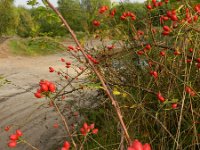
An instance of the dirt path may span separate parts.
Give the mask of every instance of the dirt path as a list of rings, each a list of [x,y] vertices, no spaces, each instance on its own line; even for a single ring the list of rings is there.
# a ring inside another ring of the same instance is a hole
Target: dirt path
[[[62,128],[53,128],[53,124],[59,121],[57,114],[50,108],[46,108],[41,107],[39,108],[37,107],[46,101],[41,99],[36,99],[33,94],[38,86],[38,82],[42,79],[46,79],[52,81],[59,80],[56,74],[49,73],[48,68],[52,65],[55,69],[59,68],[63,68],[63,64],[60,62],[60,58],[63,57],[69,61],[76,62],[71,57],[67,56],[63,56],[63,54],[57,54],[49,56],[35,57],[31,57],[9,56],[4,53],[5,55],[1,55],[0,60],[0,76],[1,74],[13,84],[5,85],[0,88],[0,128],[1,126],[0,135],[0,150],[8,150],[7,143],[9,139],[9,135],[15,132],[15,129],[19,128],[23,131],[25,139],[41,150],[55,150],[54,145],[61,139],[67,135],[64,133]],[[31,148],[21,144],[20,144],[14,149],[19,150],[31,150]],[[4,131],[4,128],[9,125],[13,127],[7,132]],[[0,49],[3,54],[2,47],[0,45]]]

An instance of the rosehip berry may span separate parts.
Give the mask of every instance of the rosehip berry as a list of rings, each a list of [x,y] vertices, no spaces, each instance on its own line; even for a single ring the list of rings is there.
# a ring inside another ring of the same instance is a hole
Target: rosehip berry
[[[74,47],[70,45],[71,46],[68,46],[69,51],[70,50],[74,50]]]
[[[143,55],[144,53],[144,51],[142,50],[140,50],[138,51],[137,52],[138,55]]]
[[[46,84],[41,84],[43,85],[40,85],[42,93],[43,92],[47,92],[48,90],[48,86]]]
[[[173,15],[170,17],[172,21],[178,21],[178,19],[176,15]]]
[[[113,18],[116,12],[116,9],[115,9],[111,11],[110,15],[111,15]]]
[[[71,62],[66,62],[66,65],[71,65]]]
[[[147,44],[145,48],[148,50],[152,49],[151,48],[151,45],[149,44]]]
[[[175,55],[179,55],[182,54],[178,51],[175,51],[174,54]]]
[[[170,0],[165,0],[165,3],[168,3],[169,1]]]
[[[151,148],[150,144],[147,143],[143,145],[143,150],[151,150]]]
[[[164,31],[168,31],[169,33],[170,29],[168,26],[163,26],[163,29]]]
[[[50,83],[49,88],[50,93],[51,92],[55,92],[56,88],[56,86],[52,83]]]
[[[192,90],[190,87],[186,86],[185,89],[186,93],[190,93]]]
[[[81,128],[80,131],[82,135],[86,136],[87,133],[84,128]]]
[[[53,127],[56,128],[58,128],[60,126],[56,123],[54,123]]]
[[[158,78],[158,73],[156,71],[152,71],[149,73],[153,76],[154,76],[155,79]]]
[[[6,126],[4,129],[5,131],[9,131],[10,130],[10,126]]]
[[[114,47],[114,45],[110,45],[112,46],[107,46],[108,51],[109,50],[112,50]]]
[[[200,63],[198,63],[197,65],[197,69],[198,67],[200,70]]]
[[[158,6],[162,6],[164,4],[162,2],[158,2]]]
[[[192,54],[193,50],[192,47],[191,49],[190,47],[189,52],[191,52]]]
[[[11,134],[13,135],[10,135],[9,139],[10,137],[10,140],[18,140],[18,136],[15,134]]]
[[[192,90],[189,94],[191,95],[189,96],[193,96],[192,97],[196,95],[197,94],[193,91]]]
[[[166,21],[170,19],[166,16],[164,16],[162,17],[164,21]]]
[[[100,26],[100,22],[96,20],[94,20],[93,23],[93,25],[97,27]]]
[[[88,129],[88,125],[89,124],[85,123],[83,124],[83,128],[87,130]]]
[[[42,96],[40,92],[38,92],[34,93],[34,94],[36,98],[42,98]]]
[[[68,150],[70,147],[70,143],[67,141],[65,141],[63,145],[63,147],[67,148]]]
[[[159,101],[164,102],[165,100],[165,98],[161,95],[160,91],[158,94],[157,92],[157,97]]]
[[[16,130],[16,135],[20,137],[21,136],[24,134],[20,131],[22,130]]]
[[[193,61],[190,59],[185,60],[188,62],[186,63],[191,63]]]
[[[133,148],[136,150],[143,150],[143,146],[141,142],[136,139],[135,142],[134,140],[131,146]]]
[[[66,68],[70,68],[71,66],[70,65],[66,65]]]
[[[90,125],[90,129],[94,129],[95,124],[94,123]]]
[[[11,141],[8,143],[8,147],[13,148],[17,146],[17,142],[15,141]]]
[[[177,107],[177,103],[173,103],[172,106],[173,109],[176,109]]]
[[[196,14],[193,18],[194,21],[196,22],[198,20],[198,16]]]
[[[153,4],[154,7],[158,7],[158,3],[157,2]]]
[[[165,56],[166,55],[164,51],[161,51],[160,54],[161,56]]]
[[[147,7],[147,9],[151,10],[152,8],[152,6],[150,5],[145,6]]]
[[[200,62],[200,58],[197,58],[196,60],[199,64]]]
[[[125,20],[126,18],[126,17],[122,15],[120,18],[121,20]]]
[[[54,72],[55,71],[53,67],[49,67],[49,72]]]
[[[93,134],[97,134],[98,133],[98,129],[93,129],[92,132]]]
[[[170,32],[168,31],[163,31],[162,34],[163,35],[165,36],[170,34]]]
[[[65,59],[63,58],[61,58],[61,62],[65,62]]]

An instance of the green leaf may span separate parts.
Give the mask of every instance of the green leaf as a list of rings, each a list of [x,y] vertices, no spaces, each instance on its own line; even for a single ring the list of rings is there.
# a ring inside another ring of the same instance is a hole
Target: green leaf
[[[103,86],[102,88],[101,83],[90,83],[86,84],[87,87],[97,89],[103,89]]]
[[[27,0],[27,5],[29,5],[34,6],[40,4],[36,1],[38,0],[29,0],[28,2]]]

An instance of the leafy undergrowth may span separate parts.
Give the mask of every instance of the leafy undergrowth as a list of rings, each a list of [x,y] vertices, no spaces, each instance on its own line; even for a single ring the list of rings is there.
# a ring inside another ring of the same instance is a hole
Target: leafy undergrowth
[[[44,37],[36,37],[38,38],[22,39],[14,39],[10,41],[9,45],[12,53],[16,55],[28,56],[32,56],[45,55],[53,54],[64,51],[64,50],[60,43],[59,44],[60,40],[56,38]]]

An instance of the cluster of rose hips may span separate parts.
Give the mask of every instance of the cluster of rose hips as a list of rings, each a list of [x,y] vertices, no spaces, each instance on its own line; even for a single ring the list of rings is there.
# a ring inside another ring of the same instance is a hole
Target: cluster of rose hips
[[[191,97],[192,95],[192,97],[196,95],[196,93],[191,87],[187,86],[185,88],[186,93],[188,93]]]
[[[110,14],[111,18],[112,16],[113,18],[116,13],[116,9],[112,9],[114,10],[111,10]]]
[[[147,5],[147,7],[146,5],[147,9],[151,10],[152,9],[163,5],[163,2],[161,1],[157,2],[157,0],[152,0],[152,3]],[[169,1],[167,0],[165,0],[166,5]]]
[[[80,130],[81,134],[85,136],[91,131],[93,134],[97,134],[98,133],[98,129],[93,127],[95,127],[95,124],[94,123],[89,125],[86,123],[85,122]]]
[[[150,71],[150,73],[156,80],[158,77],[158,73],[155,71]]]
[[[129,12],[124,12],[120,18],[122,19],[120,20],[126,20],[128,16],[129,17],[132,19],[130,20],[136,20],[136,15],[134,13],[127,11]]]
[[[198,15],[191,16],[191,14],[188,7],[187,9],[186,7],[186,11],[185,9],[186,13],[185,19],[188,23],[192,23],[194,21],[195,23],[198,19]]]
[[[96,59],[91,56],[92,55],[87,54],[87,58],[92,62],[95,64],[98,64],[99,63]]]
[[[97,27],[100,26],[100,22],[96,20],[94,20],[93,23],[93,25]]]
[[[69,68],[71,67],[71,62],[67,61],[66,62],[64,58],[61,58],[61,62],[65,62],[66,66],[64,67]]]
[[[46,80],[42,80],[39,82],[40,88],[36,90],[38,91],[35,93],[34,94],[36,98],[42,98],[43,96],[44,95],[45,95],[50,92],[52,93],[56,91],[56,87],[55,84]]]
[[[106,49],[110,50],[114,49],[114,45],[111,45],[106,47],[108,48]]]
[[[145,51],[147,51],[151,50],[151,46],[152,45],[148,44],[143,48],[145,49],[137,51],[138,56],[139,55],[143,55]]]
[[[99,8],[99,13],[102,14],[108,10],[109,9],[108,6],[103,6]],[[100,21],[96,20],[93,20],[93,25],[97,27],[100,26]],[[116,11],[117,10],[113,11],[115,10],[112,11],[112,16],[114,16],[114,15]]]
[[[65,141],[61,149],[62,150],[69,150],[70,148],[70,143],[67,141]]]
[[[109,9],[108,6],[101,6],[99,9],[99,13],[102,14],[108,10]]]
[[[170,27],[165,25],[164,27],[163,25],[163,30],[162,34],[165,35],[169,35],[171,31]]]
[[[178,18],[176,14],[176,10],[170,10],[166,12],[166,16],[162,16],[160,17],[160,21],[163,25],[164,21],[166,21],[170,19],[173,21],[173,27],[176,28],[177,26],[176,22],[178,21]],[[163,30],[162,34],[165,35],[169,35],[171,31],[170,27],[167,26],[163,26]]]
[[[163,103],[164,101],[165,103],[165,99],[159,91],[157,94],[157,96],[158,100]],[[173,109],[176,109],[178,105],[177,103],[172,103],[171,106]]]
[[[68,51],[78,52],[80,49],[80,47],[76,46],[78,47],[75,47],[71,45],[68,46]]]
[[[17,140],[19,140],[19,138],[24,134],[20,131],[22,130],[16,130],[16,133],[9,136],[11,137],[9,137],[10,141],[8,143],[8,147],[13,148],[17,146]]]
[[[129,146],[127,150],[151,150],[151,148],[150,144],[147,143],[143,145],[142,144],[139,140],[137,140],[137,139],[133,141],[130,147]]]
[[[198,13],[196,14],[200,15],[200,4],[196,4],[194,8],[194,10]]]

